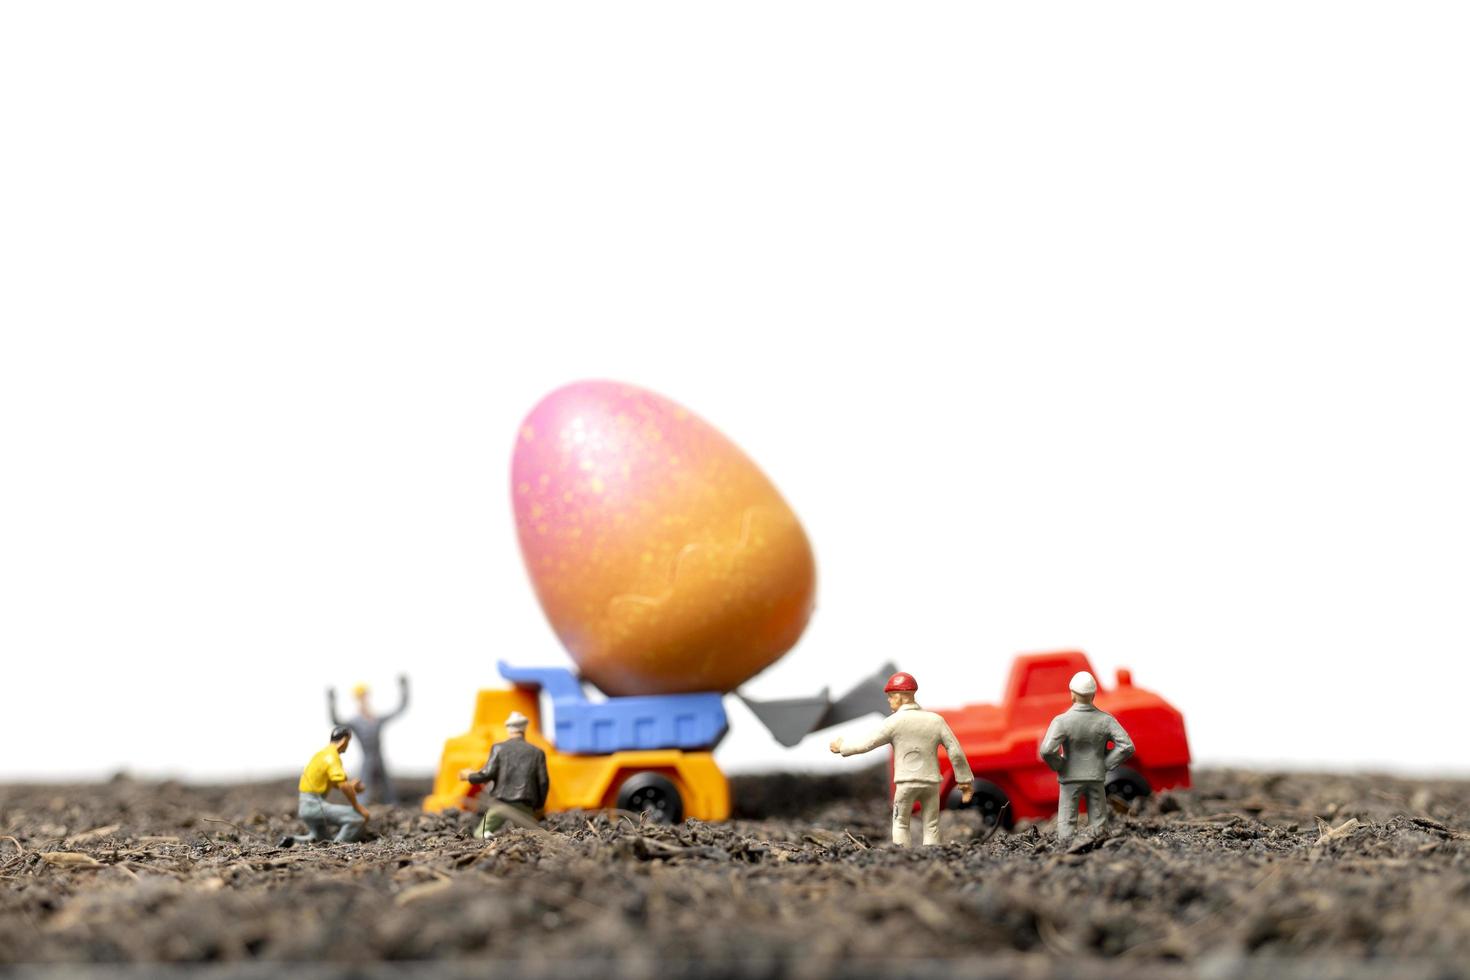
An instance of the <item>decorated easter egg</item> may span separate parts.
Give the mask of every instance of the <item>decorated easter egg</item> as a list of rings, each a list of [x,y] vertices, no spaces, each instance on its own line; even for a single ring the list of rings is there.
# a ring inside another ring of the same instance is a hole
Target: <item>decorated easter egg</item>
[[[731,690],[782,656],[798,640],[813,609],[816,564],[801,522],[771,482],[733,442],[687,409],[653,392],[614,382],[584,381],[552,391],[531,412],[519,430],[512,462],[512,492],[519,543],[538,599],[555,632],[585,677],[611,696]]]

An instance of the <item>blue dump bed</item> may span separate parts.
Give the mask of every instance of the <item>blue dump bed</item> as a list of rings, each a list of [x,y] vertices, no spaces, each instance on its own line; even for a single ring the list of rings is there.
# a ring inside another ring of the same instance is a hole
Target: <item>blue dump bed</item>
[[[691,694],[612,697],[600,702],[588,701],[578,679],[566,668],[515,668],[501,660],[498,668],[504,678],[519,687],[542,689],[550,697],[554,728],[546,732],[559,752],[579,754],[605,754],[620,751],[662,749],[700,750],[713,748],[724,736],[729,726],[721,694],[713,692]]]

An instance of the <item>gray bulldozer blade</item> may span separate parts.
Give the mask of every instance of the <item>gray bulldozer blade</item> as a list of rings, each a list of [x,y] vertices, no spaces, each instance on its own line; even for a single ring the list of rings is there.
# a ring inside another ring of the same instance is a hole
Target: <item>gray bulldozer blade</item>
[[[887,714],[889,709],[884,688],[888,679],[897,668],[891,663],[882,666],[878,672],[863,680],[832,704],[819,727],[831,727],[872,713]]]
[[[889,709],[883,688],[896,667],[886,663],[878,672],[861,681],[835,702],[826,690],[816,697],[756,701],[737,693],[737,697],[750,709],[781,745],[794,747],[808,734],[871,714],[886,714]]]
[[[807,735],[818,728],[831,703],[827,691],[817,697],[755,701],[737,693],[738,698],[752,711],[780,744],[787,747],[794,747]]]

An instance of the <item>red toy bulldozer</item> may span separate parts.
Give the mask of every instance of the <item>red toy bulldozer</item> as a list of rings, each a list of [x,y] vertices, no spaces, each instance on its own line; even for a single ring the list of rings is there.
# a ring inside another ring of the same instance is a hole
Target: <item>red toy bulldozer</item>
[[[951,709],[934,709],[947,721],[964,750],[976,778],[974,800],[968,805],[980,808],[987,820],[1010,827],[1016,819],[1043,819],[1056,813],[1058,796],[1057,777],[1038,757],[1038,747],[1052,718],[1070,708],[1069,680],[1078,671],[1094,672],[1084,653],[1072,651],[1017,656],[1011,669],[1004,700],[999,704],[973,704]],[[1099,687],[1094,704],[1115,717],[1133,740],[1137,752],[1127,763],[1108,773],[1107,795],[1128,802],[1160,789],[1190,786],[1190,756],[1182,714],[1158,695],[1133,685],[1130,670],[1118,669],[1115,688]],[[960,805],[948,759],[941,758],[945,806],[955,808]]]
[[[973,704],[951,709],[931,709],[944,717],[957,738],[976,777],[974,797],[969,805],[980,808],[987,820],[1010,828],[1016,819],[1043,819],[1057,812],[1058,795],[1057,775],[1039,758],[1038,747],[1052,719],[1070,708],[1069,680],[1080,671],[1094,672],[1084,653],[1072,651],[1017,656],[1012,666],[1004,700],[999,705]],[[1160,696],[1133,685],[1130,670],[1118,669],[1115,688],[1099,687],[1094,704],[1114,716],[1130,735],[1137,751],[1127,763],[1108,773],[1107,795],[1129,802],[1160,789],[1190,786],[1190,755],[1182,714]],[[781,743],[791,747],[816,730],[870,714],[888,712],[883,686],[895,667],[888,663],[836,701],[825,692],[815,697],[762,701],[740,697]],[[942,799],[948,809],[962,806],[949,762],[941,747]]]

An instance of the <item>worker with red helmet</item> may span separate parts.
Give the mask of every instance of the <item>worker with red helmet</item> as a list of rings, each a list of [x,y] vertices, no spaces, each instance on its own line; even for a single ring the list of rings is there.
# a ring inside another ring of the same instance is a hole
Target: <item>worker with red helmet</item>
[[[892,675],[884,687],[892,715],[869,738],[849,745],[840,737],[829,745],[833,753],[848,756],[867,752],[884,745],[893,745],[893,788],[892,835],[894,844],[906,846],[911,842],[910,823],[914,804],[918,801],[923,819],[923,845],[939,844],[939,793],[941,782],[937,753],[940,744],[945,748],[964,802],[969,803],[974,793],[973,775],[960,744],[943,718],[936,713],[921,709],[916,702],[917,683],[911,674],[899,672]]]

